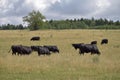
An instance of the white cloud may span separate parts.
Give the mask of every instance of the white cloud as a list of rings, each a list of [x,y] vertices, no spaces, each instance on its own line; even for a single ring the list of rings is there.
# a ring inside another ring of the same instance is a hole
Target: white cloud
[[[11,22],[6,18],[1,18],[0,21],[0,23],[4,24],[9,23]]]
[[[100,0],[96,2],[98,7],[103,9],[104,8],[109,7],[110,6],[110,2],[107,0]]]
[[[18,24],[23,23],[22,21],[22,17],[28,15],[28,13],[32,11],[33,10],[40,10],[41,13],[46,16],[47,19],[58,19],[75,18],[79,18],[83,17],[88,18],[94,17],[99,18],[107,18],[115,20],[117,19],[120,20],[120,13],[119,9],[120,5],[120,0],[33,0],[35,1],[31,0],[0,0],[0,24],[7,23]]]
[[[59,2],[57,2],[53,4],[48,8],[48,11],[50,14],[57,14],[53,16],[56,17],[55,16],[58,18],[60,16],[62,16],[64,18],[70,18],[68,17],[72,18],[76,18],[75,17],[81,18],[79,17],[82,16],[80,17],[85,16],[87,17],[91,15],[92,14],[97,10],[96,5],[93,4],[96,4],[96,0],[62,0]],[[52,17],[53,15],[50,16]]]
[[[46,12],[46,8],[50,6],[50,5],[55,3],[57,1],[61,1],[59,0],[34,0],[36,1],[30,0],[0,0],[0,24],[9,23],[16,24],[20,24],[22,20],[22,17],[28,15],[28,13],[32,11],[33,10],[40,10],[41,14],[42,13]]]
[[[27,5],[32,5],[33,7],[33,9],[38,10],[44,11],[44,10],[52,4],[53,4],[57,1],[61,2],[59,1],[61,0],[34,0],[36,1],[31,0],[27,0],[25,1]]]
[[[99,0],[95,2],[95,6],[96,10],[95,10],[90,14],[87,16],[91,17],[95,17],[100,14],[103,13],[105,12],[103,11],[106,11],[111,5],[111,3],[107,0]]]
[[[98,9],[96,14],[98,14],[104,11],[110,7],[111,3],[107,0],[100,0],[96,2],[96,5]]]
[[[99,11],[95,16],[100,18],[100,17],[114,20],[120,20],[120,9],[119,11],[120,4],[120,0],[102,0],[105,1],[103,7],[101,7],[100,6]],[[101,1],[101,3],[102,3],[102,2]]]
[[[106,18],[114,20],[120,20],[120,13],[119,9],[120,5],[120,0],[60,0],[60,2],[57,2],[53,4],[48,8],[48,12],[50,13],[49,16],[47,16],[51,18],[52,16],[54,19],[58,18],[56,19],[73,18],[80,18],[82,17],[89,18],[93,17],[98,18]],[[55,15],[50,15],[51,14],[57,14]]]
[[[34,8],[33,9],[39,10],[37,9],[41,10],[43,10],[47,7],[47,3],[46,5],[45,2],[47,0],[34,0],[36,1],[30,0],[26,0],[25,3],[26,1],[26,5],[30,5]]]

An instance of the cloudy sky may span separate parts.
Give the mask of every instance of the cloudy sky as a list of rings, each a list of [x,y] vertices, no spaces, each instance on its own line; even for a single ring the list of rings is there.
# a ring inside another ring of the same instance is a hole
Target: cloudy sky
[[[120,0],[0,0],[0,24],[8,24],[6,23],[15,24],[23,24],[22,19],[22,17],[26,16],[27,14],[33,10],[39,10],[46,18],[47,19],[57,19],[55,20],[63,19],[67,19],[82,18],[80,17],[87,18],[93,18],[91,17],[98,18],[106,18],[110,20],[120,20]]]

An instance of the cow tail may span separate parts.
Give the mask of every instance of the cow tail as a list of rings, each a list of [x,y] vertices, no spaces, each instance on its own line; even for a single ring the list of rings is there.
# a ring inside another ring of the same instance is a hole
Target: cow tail
[[[10,53],[11,49],[10,47],[10,50],[7,52]]]

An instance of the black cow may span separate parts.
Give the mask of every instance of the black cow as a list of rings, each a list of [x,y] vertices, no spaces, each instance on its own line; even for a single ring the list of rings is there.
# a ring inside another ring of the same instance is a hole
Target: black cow
[[[23,45],[12,45],[10,51],[9,49],[9,53],[12,49],[12,55],[21,54],[21,46]]]
[[[91,44],[97,44],[97,41],[92,41]]]
[[[42,55],[50,55],[51,54],[48,48],[41,46],[31,46],[31,48],[33,51],[37,51],[39,56]]]
[[[79,49],[81,44],[85,44],[83,43],[75,43],[77,44],[72,44],[72,45],[76,50]]]
[[[31,47],[19,45],[12,45],[10,50],[12,49],[12,55],[17,55],[15,54],[20,55],[29,55],[32,51]],[[9,51],[9,52],[10,52],[10,51]]]
[[[92,54],[96,54],[100,55],[100,51],[98,49],[96,44],[81,44],[79,48],[80,52],[79,50],[79,53],[84,55],[84,53],[90,53],[90,51],[92,56]]]
[[[40,40],[40,37],[38,36],[34,36],[36,37],[33,37],[29,40],[33,41],[37,41]]]
[[[27,55],[31,54],[32,50],[31,47],[26,46],[22,46],[21,49],[21,55]]]
[[[51,54],[48,48],[43,47],[39,47],[38,50],[38,56],[43,55],[50,55]]]
[[[59,50],[57,46],[49,46],[51,45],[47,46],[49,45],[45,45],[42,47],[48,48],[49,51],[56,53],[56,52],[59,53]]]
[[[101,45],[104,44],[108,44],[108,39],[102,39],[101,44]]]
[[[31,46],[31,49],[34,51],[38,51],[39,47],[43,47],[41,46]]]

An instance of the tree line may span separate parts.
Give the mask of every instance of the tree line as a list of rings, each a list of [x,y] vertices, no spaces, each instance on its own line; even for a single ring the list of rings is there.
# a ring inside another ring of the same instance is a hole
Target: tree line
[[[21,24],[17,25],[9,24],[4,24],[0,26],[0,30],[22,30],[27,28],[25,27]]]
[[[44,25],[43,24],[44,27],[42,28],[53,29],[120,29],[120,21],[115,21],[115,22],[111,20],[103,19],[102,18],[98,19],[93,19],[95,18],[89,19],[82,18],[80,19],[73,19],[59,20],[52,20],[46,21]]]
[[[23,17],[23,22],[25,22],[29,25],[26,27],[21,24],[18,25],[8,24],[1,25],[0,28],[2,30],[15,30],[19,29],[21,30],[29,28],[27,29],[32,30],[47,29],[120,29],[120,22],[118,19],[117,21],[109,20],[101,18],[100,19],[96,19],[93,17],[90,19],[83,18],[77,19],[76,18],[74,19],[58,20],[52,20],[54,19],[49,20],[45,20],[45,16],[44,16],[38,11],[34,11],[33,9],[33,11],[28,14],[28,15]]]

